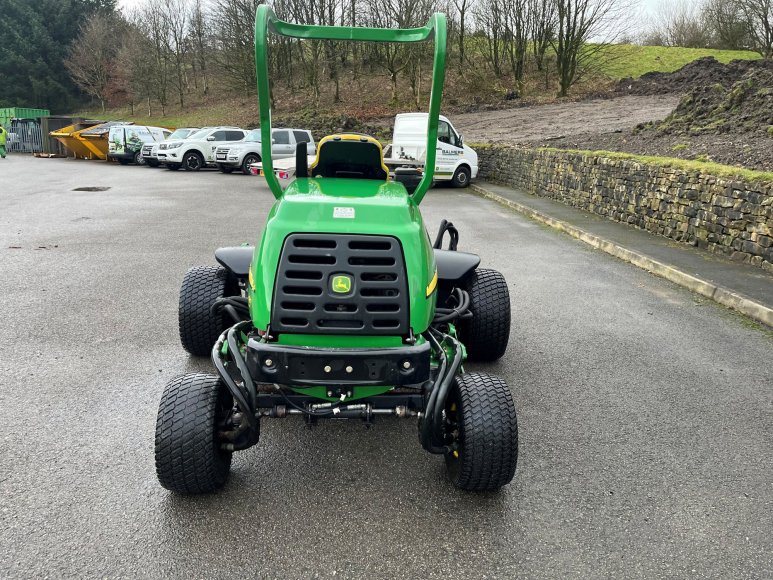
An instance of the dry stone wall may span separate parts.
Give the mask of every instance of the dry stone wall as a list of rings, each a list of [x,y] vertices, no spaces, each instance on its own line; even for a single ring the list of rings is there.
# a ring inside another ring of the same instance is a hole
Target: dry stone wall
[[[757,184],[721,178],[699,172],[623,159],[558,150],[540,150],[494,145],[478,145],[480,178],[522,189],[536,195],[547,197],[648,231],[725,255],[734,260],[746,262],[773,272],[773,184]]]

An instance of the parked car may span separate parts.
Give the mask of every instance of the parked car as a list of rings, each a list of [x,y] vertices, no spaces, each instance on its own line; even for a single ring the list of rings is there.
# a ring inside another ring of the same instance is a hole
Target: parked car
[[[182,167],[187,171],[198,171],[208,165],[215,165],[215,148],[227,142],[242,141],[248,132],[237,127],[206,127],[196,131],[183,140],[176,140],[167,142],[165,151],[159,148],[157,155],[160,163],[165,163],[168,169],[177,170]]]
[[[261,161],[261,129],[255,129],[250,131],[243,141],[216,147],[215,158],[218,168],[224,173],[230,173],[236,169],[240,169],[245,175],[250,174],[250,166]],[[277,128],[272,131],[272,159],[281,159],[294,157],[297,143],[307,143],[307,155],[315,155],[316,147],[311,131],[299,129]]]
[[[162,142],[173,133],[168,129],[160,127],[131,125],[117,125],[110,127],[108,138],[108,159],[115,159],[123,165],[133,162],[138,165],[145,165],[145,159],[142,155],[142,149],[145,144]]]
[[[434,181],[450,181],[454,187],[467,187],[472,179],[477,178],[478,168],[478,157],[475,151],[463,143],[462,137],[447,118],[442,115],[439,117],[437,151]],[[408,113],[396,115],[392,143],[386,147],[384,161],[391,171],[401,168],[413,168],[422,169],[426,157],[427,113]]]
[[[142,150],[142,156],[145,161],[145,164],[151,167],[157,167],[160,165],[157,154],[159,149],[166,149],[166,142],[157,143],[157,142],[143,144]],[[172,141],[186,138],[194,132],[200,130],[197,128],[177,128],[167,139],[167,141]]]

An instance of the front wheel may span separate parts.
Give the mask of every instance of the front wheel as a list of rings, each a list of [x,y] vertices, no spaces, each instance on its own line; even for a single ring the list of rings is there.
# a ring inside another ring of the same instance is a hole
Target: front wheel
[[[229,277],[226,269],[219,266],[202,266],[190,268],[184,277],[179,296],[178,317],[180,339],[184,349],[192,355],[205,357],[210,355],[213,347],[219,336],[226,329],[227,324],[222,315],[213,315],[211,308],[215,300],[224,297],[238,294],[238,289]]]
[[[471,318],[460,321],[459,328],[459,337],[466,347],[468,356],[472,361],[495,361],[503,356],[508,345],[511,321],[511,312],[509,290],[504,276],[499,271],[488,269],[478,269],[473,271],[465,286],[470,298]]]
[[[187,171],[199,171],[204,165],[204,161],[200,154],[193,152],[189,152],[184,155],[182,162],[183,168]]]
[[[172,380],[165,387],[158,410],[155,438],[155,461],[158,480],[164,488],[183,494],[200,494],[214,492],[224,484],[230,471],[231,453],[222,450],[217,435],[218,426],[226,421],[233,407],[232,397],[219,377],[205,374],[190,374]]]
[[[448,397],[445,408],[447,427],[452,443],[445,457],[449,477],[455,486],[466,491],[495,491],[512,481],[515,473],[518,455],[518,432],[516,410],[511,391],[506,383],[500,378],[483,373],[469,373],[457,376]]]
[[[459,188],[465,188],[469,186],[471,178],[471,172],[469,168],[465,166],[461,166],[456,169],[451,181],[452,187]]]
[[[242,173],[246,175],[250,175],[250,165],[260,162],[260,157],[254,154],[247,154],[244,159],[242,165]]]
[[[147,164],[145,159],[142,155],[141,151],[137,151],[134,155],[134,164],[140,166]]]

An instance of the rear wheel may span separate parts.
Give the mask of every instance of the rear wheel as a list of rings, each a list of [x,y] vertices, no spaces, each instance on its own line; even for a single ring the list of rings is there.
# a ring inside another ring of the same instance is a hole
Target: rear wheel
[[[229,475],[232,453],[221,450],[217,435],[218,425],[226,421],[233,406],[232,397],[218,376],[203,374],[190,374],[172,380],[165,387],[158,410],[155,439],[155,461],[158,480],[165,489],[184,494],[197,494],[210,493],[222,487]]]
[[[183,158],[182,163],[183,168],[187,171],[199,171],[204,165],[204,160],[200,154],[192,151],[185,154]]]
[[[518,454],[518,433],[516,411],[510,388],[500,378],[483,373],[470,373],[457,376],[446,403],[447,428],[453,439],[451,450],[445,457],[449,476],[456,487],[468,491],[496,491],[514,479]]]
[[[227,325],[221,315],[213,315],[211,308],[214,301],[225,296],[238,295],[238,288],[229,277],[226,269],[219,266],[202,266],[191,268],[184,276],[179,298],[178,318],[180,339],[184,350],[195,356],[209,356],[216,341]]]
[[[461,166],[456,169],[451,182],[453,187],[460,188],[464,188],[469,186],[470,181],[471,177],[471,173],[469,168],[465,166]]]
[[[246,175],[250,175],[250,165],[260,162],[260,156],[253,154],[247,154],[244,159],[242,165],[242,173]]]
[[[467,282],[466,289],[469,295],[472,317],[461,321],[459,328],[459,336],[467,350],[468,357],[475,361],[493,361],[502,357],[506,350],[509,339],[511,316],[509,292],[506,280],[500,272],[489,269],[478,269],[473,271]]]
[[[134,155],[134,163],[137,165],[145,165],[146,161],[144,157],[142,155],[141,151],[137,151]]]

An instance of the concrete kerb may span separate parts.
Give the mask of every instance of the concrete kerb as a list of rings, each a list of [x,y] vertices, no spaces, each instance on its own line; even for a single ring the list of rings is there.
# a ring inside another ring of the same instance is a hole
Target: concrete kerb
[[[477,194],[515,210],[534,220],[579,239],[587,244],[681,286],[767,325],[773,327],[773,309],[748,298],[730,289],[718,286],[673,267],[628,249],[576,227],[494,193],[476,184],[471,184],[470,189]]]

